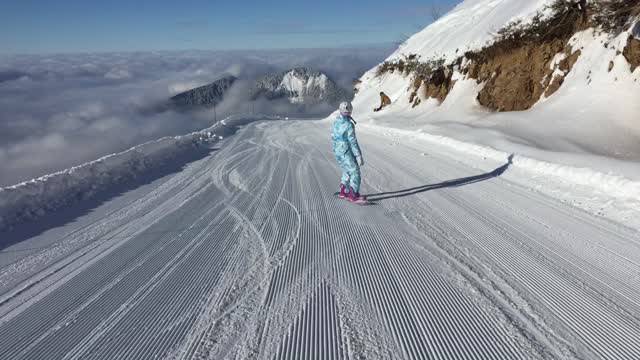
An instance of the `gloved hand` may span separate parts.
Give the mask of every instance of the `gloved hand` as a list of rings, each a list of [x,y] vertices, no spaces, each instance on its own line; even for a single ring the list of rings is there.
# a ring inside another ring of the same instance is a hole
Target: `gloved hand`
[[[364,166],[364,164],[365,164],[362,156],[357,156],[359,157],[356,157],[357,162],[359,166]]]

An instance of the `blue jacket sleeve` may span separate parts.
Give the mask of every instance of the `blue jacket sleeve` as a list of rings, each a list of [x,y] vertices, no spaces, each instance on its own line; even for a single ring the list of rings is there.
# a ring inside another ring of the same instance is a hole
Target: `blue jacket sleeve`
[[[355,157],[357,157],[361,156],[361,150],[358,143],[355,132],[355,128],[353,124],[349,122],[347,129],[347,139],[349,143],[352,152]]]

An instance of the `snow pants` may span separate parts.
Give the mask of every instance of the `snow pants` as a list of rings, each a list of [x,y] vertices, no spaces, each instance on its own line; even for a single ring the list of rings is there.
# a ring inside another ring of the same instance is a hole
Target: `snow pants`
[[[350,150],[341,155],[336,154],[336,158],[340,166],[343,171],[341,182],[348,188],[352,188],[355,193],[359,193],[360,185],[361,181],[360,168],[357,162],[355,157]]]

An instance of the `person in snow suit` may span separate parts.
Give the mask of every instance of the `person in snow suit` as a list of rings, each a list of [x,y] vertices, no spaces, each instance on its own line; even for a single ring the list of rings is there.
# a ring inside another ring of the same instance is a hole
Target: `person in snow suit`
[[[351,118],[352,106],[350,102],[342,102],[339,107],[339,114],[334,121],[331,132],[332,148],[336,158],[343,172],[340,187],[340,196],[348,199],[352,201],[364,201],[365,197],[359,194],[361,180],[360,167],[364,165],[364,161],[362,155],[355,133],[355,121]]]
[[[374,109],[375,112],[377,112],[381,110],[385,107],[391,104],[391,100],[384,92],[380,92],[380,105],[379,107]]]

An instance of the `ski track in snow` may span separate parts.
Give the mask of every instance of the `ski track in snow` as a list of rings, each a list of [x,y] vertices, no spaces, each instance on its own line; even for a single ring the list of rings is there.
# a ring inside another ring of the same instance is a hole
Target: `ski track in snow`
[[[363,193],[396,193],[372,196],[378,204],[362,208],[333,198],[340,176],[328,143],[328,122],[276,121],[248,125],[223,142],[219,150],[159,182],[157,186],[89,223],[69,230],[64,237],[12,253],[10,247],[0,252],[0,359],[9,359],[581,359],[637,359],[640,352],[640,237],[637,232],[591,215],[499,177],[457,181],[454,186],[426,186],[418,192],[402,190],[480,174],[455,160],[456,153],[434,153],[424,156],[409,143],[400,145],[381,135],[362,131],[359,137],[368,163],[363,169]]]

